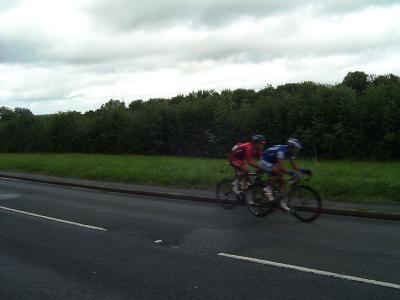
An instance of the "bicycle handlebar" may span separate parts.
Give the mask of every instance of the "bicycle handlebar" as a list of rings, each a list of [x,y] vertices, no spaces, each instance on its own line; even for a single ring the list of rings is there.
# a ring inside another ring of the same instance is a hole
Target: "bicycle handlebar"
[[[286,178],[285,180],[290,182],[291,184],[298,183],[300,180],[300,176],[295,176],[297,177]],[[306,182],[311,180],[312,174],[300,174],[305,176],[307,177],[303,180],[305,181],[306,181]]]
[[[260,175],[260,173],[256,173],[252,172],[247,174],[250,176],[256,176]]]

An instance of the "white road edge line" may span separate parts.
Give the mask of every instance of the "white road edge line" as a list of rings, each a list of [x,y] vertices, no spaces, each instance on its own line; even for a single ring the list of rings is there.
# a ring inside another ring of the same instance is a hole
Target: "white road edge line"
[[[265,260],[235,255],[223,253],[219,253],[218,256],[222,256],[234,259],[248,261],[260,264],[267,265],[300,271],[305,272],[317,274],[317,275],[328,276],[354,281],[370,284],[393,288],[396,289],[400,289],[400,285],[396,284],[379,281],[367,279],[335,273],[308,268],[292,265],[286,264]]]
[[[78,226],[95,230],[104,231],[108,231],[108,230],[103,228],[89,225],[79,223],[65,220],[54,218],[37,214],[13,209],[6,207],[0,206],[0,210],[1,209],[18,213],[36,217],[54,221],[68,224]]]

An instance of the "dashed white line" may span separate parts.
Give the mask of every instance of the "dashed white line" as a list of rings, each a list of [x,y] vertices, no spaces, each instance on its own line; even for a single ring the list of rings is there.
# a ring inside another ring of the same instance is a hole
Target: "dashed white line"
[[[283,268],[290,269],[298,271],[311,273],[324,276],[328,276],[342,279],[360,282],[368,284],[379,285],[379,286],[388,287],[396,289],[400,289],[400,285],[398,284],[391,283],[379,281],[368,279],[357,277],[330,272],[314,269],[308,268],[292,265],[286,264],[265,260],[254,258],[248,257],[229,254],[223,253],[219,253],[218,255],[234,259],[248,261],[264,265],[268,265]]]
[[[107,229],[99,227],[88,225],[70,221],[64,220],[46,216],[41,215],[33,213],[27,212],[9,208],[7,207],[0,206],[0,209],[14,212],[31,216],[49,220],[63,223],[72,225],[86,228],[95,230],[104,231],[108,231]]]

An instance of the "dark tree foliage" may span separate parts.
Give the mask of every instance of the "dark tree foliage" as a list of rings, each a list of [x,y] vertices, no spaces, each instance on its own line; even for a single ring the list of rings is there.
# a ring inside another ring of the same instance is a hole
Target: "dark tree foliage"
[[[357,92],[359,94],[360,94],[365,91],[370,83],[368,80],[368,75],[365,73],[360,71],[357,71],[353,72],[349,72],[345,77],[343,80],[342,84],[351,88]]]
[[[61,112],[51,115],[33,115],[28,109],[0,107],[0,152],[64,152],[152,154],[175,155],[187,155],[213,157],[223,157],[235,143],[248,140],[252,134],[264,133],[271,144],[282,143],[289,137],[297,137],[303,141],[306,155],[330,158],[400,159],[400,78],[392,74],[386,75],[368,75],[360,71],[348,73],[341,84],[325,85],[308,82],[284,84],[275,88],[269,85],[257,92],[249,89],[225,90],[221,92],[203,90],[184,95],[178,95],[170,99],[133,100],[128,106],[122,101],[110,100],[95,111],[89,111],[83,114],[78,112]]]

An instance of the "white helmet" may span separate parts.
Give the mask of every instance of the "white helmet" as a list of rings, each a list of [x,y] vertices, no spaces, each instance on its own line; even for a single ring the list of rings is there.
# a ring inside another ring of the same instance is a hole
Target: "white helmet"
[[[303,149],[303,145],[302,144],[298,139],[294,138],[290,138],[287,140],[287,144],[290,148],[291,147],[301,150]]]

